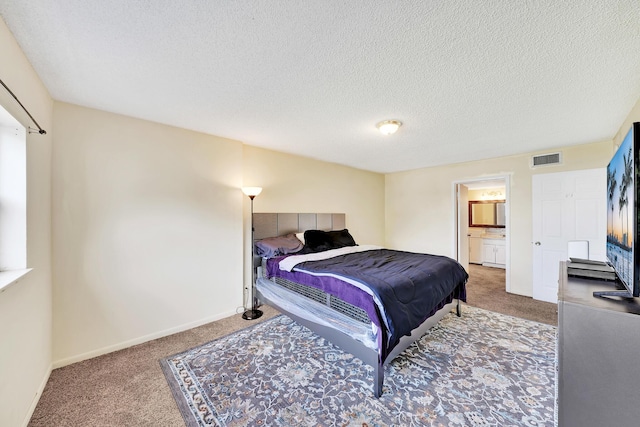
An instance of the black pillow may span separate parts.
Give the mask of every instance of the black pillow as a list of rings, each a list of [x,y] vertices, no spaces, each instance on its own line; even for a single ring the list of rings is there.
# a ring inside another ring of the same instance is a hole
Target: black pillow
[[[333,243],[333,246],[337,248],[341,247],[350,246],[356,246],[356,243],[353,237],[352,237],[347,229],[337,231],[333,231],[327,232],[330,236]]]
[[[304,234],[305,244],[304,253],[327,251],[325,250],[335,249],[347,246],[354,246],[356,245],[355,241],[346,228],[343,230],[326,232],[321,230],[307,230]]]
[[[305,247],[306,251],[311,252],[319,252],[328,250],[332,248],[332,242],[330,237],[327,232],[319,230],[306,230],[304,233]]]

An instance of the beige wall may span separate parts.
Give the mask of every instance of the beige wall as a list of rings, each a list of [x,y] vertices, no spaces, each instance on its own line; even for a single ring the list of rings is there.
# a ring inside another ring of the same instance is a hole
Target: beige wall
[[[619,146],[622,141],[631,127],[632,123],[636,122],[640,122],[640,97],[632,108],[629,114],[624,121],[613,139],[614,145]]]
[[[141,342],[234,314],[242,305],[242,194],[239,189],[242,183],[242,143],[100,111],[56,102],[54,109],[55,140],[53,151],[53,273],[54,365],[59,366]]]
[[[101,354],[235,313],[242,305],[242,283],[250,284],[250,271],[248,266],[250,229],[249,200],[239,189],[244,185],[261,185],[265,189],[255,200],[255,212],[343,212],[347,214],[347,225],[358,242],[380,244],[384,241],[384,175],[242,145],[238,142],[63,103],[56,103],[54,118],[56,133],[53,155],[54,365],[59,366]],[[176,303],[182,297],[187,305]]]
[[[1,78],[16,95],[43,128],[49,131],[47,135],[27,134],[27,266],[34,269],[16,283],[0,293],[0,426],[16,426],[25,425],[36,404],[51,370],[52,326],[51,285],[51,196],[50,185],[51,169],[52,113],[53,103],[47,91],[16,43],[4,22],[0,17],[0,62]],[[0,104],[25,126],[35,127],[28,117],[4,89],[0,87]]]
[[[564,164],[530,169],[530,154],[514,156],[421,169],[386,175],[386,245],[394,248],[440,254],[455,257],[455,231],[454,182],[466,181],[497,176],[509,176],[510,184],[510,252],[508,257],[511,261],[510,278],[511,292],[532,296],[532,250],[531,246],[532,228],[532,209],[531,176],[536,174],[605,167],[613,153],[613,144],[609,141],[599,143],[562,148]]]
[[[244,186],[254,185],[263,187],[263,191],[254,201],[254,212],[293,212],[326,213],[346,213],[346,226],[359,244],[384,244],[384,175],[343,166],[245,145],[243,166]],[[247,216],[249,211],[249,199],[245,200]]]

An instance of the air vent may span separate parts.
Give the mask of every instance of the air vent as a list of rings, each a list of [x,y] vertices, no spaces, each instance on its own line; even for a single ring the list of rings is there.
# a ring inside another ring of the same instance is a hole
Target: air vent
[[[559,153],[555,153],[533,156],[532,159],[532,167],[546,166],[548,165],[561,164],[561,153],[557,152]]]

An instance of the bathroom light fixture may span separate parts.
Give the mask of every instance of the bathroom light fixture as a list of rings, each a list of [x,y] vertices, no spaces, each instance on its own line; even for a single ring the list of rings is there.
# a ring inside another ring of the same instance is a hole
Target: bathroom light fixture
[[[386,120],[378,123],[376,126],[382,134],[386,135],[390,135],[395,133],[399,128],[402,124],[403,123],[397,120]]]

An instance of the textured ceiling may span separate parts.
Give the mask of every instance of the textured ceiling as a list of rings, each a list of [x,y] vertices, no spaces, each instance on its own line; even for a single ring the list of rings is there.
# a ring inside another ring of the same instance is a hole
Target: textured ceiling
[[[640,96],[640,8],[637,0],[522,0],[317,1],[31,0],[0,0],[0,12],[54,99],[231,138],[244,143],[379,172],[391,172],[607,140],[612,138]],[[374,124],[385,119],[399,119],[405,124],[393,137],[378,134]]]

